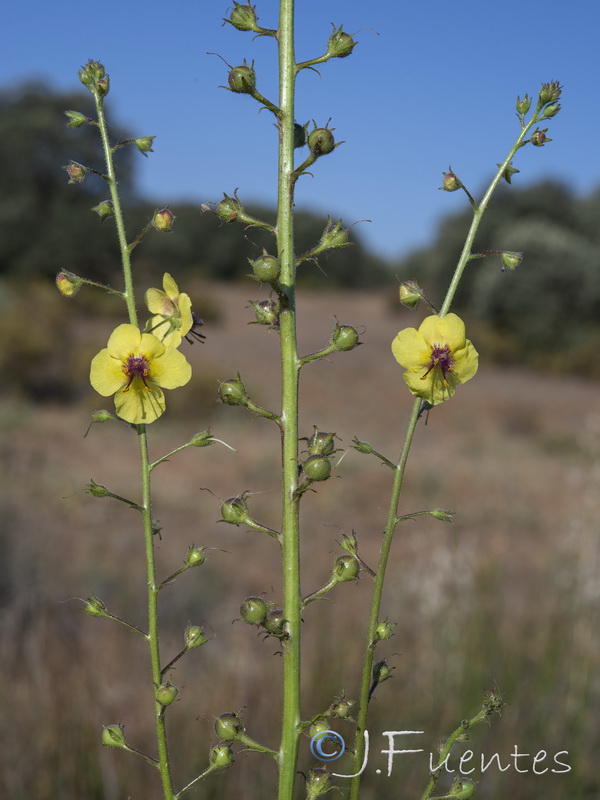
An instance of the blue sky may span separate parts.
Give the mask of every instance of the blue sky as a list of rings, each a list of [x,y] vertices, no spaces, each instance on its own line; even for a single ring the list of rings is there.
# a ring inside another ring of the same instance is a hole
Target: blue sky
[[[325,50],[332,23],[356,35],[359,44],[349,58],[331,61],[320,68],[321,76],[307,71],[300,75],[297,94],[297,121],[331,122],[337,139],[347,142],[313,167],[314,178],[304,177],[297,188],[297,204],[339,217],[347,224],[369,218],[358,229],[368,246],[391,258],[428,242],[442,216],[466,207],[464,195],[438,191],[443,171],[450,165],[474,194],[481,190],[519,132],[513,106],[517,95],[536,94],[542,82],[558,79],[564,87],[561,113],[550,123],[549,135],[555,140],[543,148],[525,147],[514,164],[522,171],[513,181],[518,187],[551,176],[565,181],[581,194],[600,186],[598,147],[599,103],[600,4],[595,0],[547,0],[543,2],[465,0],[413,2],[342,0],[297,0],[297,60],[318,56]],[[160,203],[216,200],[238,187],[240,199],[274,203],[276,180],[276,135],[271,116],[250,99],[218,88],[227,82],[227,66],[209,51],[220,54],[232,66],[254,58],[260,92],[277,101],[275,42],[265,37],[256,40],[221,23],[228,10],[227,0],[193,0],[101,2],[10,2],[4,5],[0,66],[1,87],[32,78],[45,79],[54,89],[79,89],[77,70],[90,58],[103,61],[111,77],[109,113],[136,135],[157,135],[154,154],[139,158],[138,189]],[[277,0],[257,0],[257,12],[262,25],[276,28]]]

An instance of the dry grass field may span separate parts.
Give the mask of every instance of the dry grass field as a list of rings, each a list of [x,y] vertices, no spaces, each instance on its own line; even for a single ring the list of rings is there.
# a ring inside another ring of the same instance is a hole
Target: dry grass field
[[[599,547],[600,513],[600,408],[598,383],[495,368],[482,361],[479,374],[420,424],[407,472],[401,512],[439,507],[457,512],[453,525],[425,517],[401,524],[393,547],[384,604],[385,615],[397,624],[394,637],[377,651],[394,666],[393,678],[378,688],[371,707],[372,756],[365,774],[365,800],[419,797],[427,778],[427,755],[437,739],[479,709],[482,693],[497,684],[508,700],[502,719],[475,731],[470,746],[476,753],[499,754],[503,767],[474,772],[481,798],[600,798],[596,754],[600,746]],[[113,501],[95,499],[81,491],[91,479],[132,500],[138,498],[136,434],[116,424],[96,425],[84,440],[90,409],[113,406],[90,391],[89,402],[70,407],[35,407],[10,401],[0,406],[1,443],[0,698],[0,797],[10,800],[153,800],[160,797],[157,775],[138,758],[99,747],[101,725],[122,721],[131,745],[153,753],[148,667],[143,642],[116,625],[84,615],[80,600],[96,593],[113,613],[144,627],[145,578],[142,531],[136,513]],[[207,326],[207,342],[190,349],[194,375],[190,387],[167,396],[167,415],[150,428],[151,456],[155,459],[210,425],[213,434],[236,448],[189,449],[154,470],[155,514],[163,528],[157,552],[162,577],[178,569],[191,543],[209,547],[209,559],[163,592],[164,659],[179,651],[187,622],[206,625],[212,640],[179,663],[172,680],[184,688],[169,714],[177,785],[185,784],[206,764],[214,715],[242,708],[249,735],[277,747],[280,667],[275,640],[264,640],[237,619],[240,602],[250,593],[280,599],[277,545],[273,540],[218,522],[220,500],[247,491],[253,517],[278,527],[278,436],[274,424],[214,401],[218,381],[240,374],[254,402],[278,409],[277,334],[246,324],[253,317],[247,301],[261,298],[251,282],[242,286],[206,287],[221,314],[218,324]],[[398,329],[419,322],[410,311],[393,314],[382,294],[303,294],[299,301],[299,336],[303,353],[325,346],[336,320],[365,329],[361,348],[303,368],[301,430],[309,437],[314,426],[337,433],[341,456],[355,435],[394,460],[399,453],[412,400],[389,350]],[[303,569],[306,594],[326,581],[343,532],[357,531],[362,559],[374,566],[386,513],[391,474],[375,459],[350,450],[334,471],[335,477],[303,498]],[[305,610],[304,709],[307,717],[325,709],[337,693],[356,696],[371,584],[367,574]],[[274,769],[266,757],[241,752],[230,770],[212,779],[189,797],[261,800],[273,796]],[[425,748],[426,754],[397,757],[391,778],[385,775],[385,730],[421,730],[426,733],[395,746]],[[96,319],[80,334],[91,343],[90,357],[103,346],[114,323]],[[533,756],[543,749],[548,755],[537,771],[533,772]],[[564,773],[553,759],[560,750],[571,769]],[[312,765],[306,739],[301,768]]]

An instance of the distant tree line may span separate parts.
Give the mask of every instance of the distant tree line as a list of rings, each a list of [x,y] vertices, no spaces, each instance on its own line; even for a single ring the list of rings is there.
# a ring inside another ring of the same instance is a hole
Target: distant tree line
[[[53,277],[61,268],[85,272],[85,276],[107,282],[121,269],[116,237],[106,234],[111,218],[101,224],[99,216],[89,210],[109,195],[101,178],[89,174],[81,185],[68,185],[68,176],[62,168],[72,160],[103,172],[97,132],[92,126],[67,129],[65,110],[74,109],[94,117],[88,96],[81,94],[56,94],[42,84],[30,84],[0,94],[0,275]],[[201,204],[179,203],[172,199],[170,206],[177,220],[170,234],[147,236],[136,252],[136,261],[150,277],[160,277],[166,264],[181,277],[188,273],[210,280],[234,280],[249,273],[248,258],[258,257],[264,248],[274,251],[272,236],[254,229],[243,232],[238,224],[223,225],[212,213],[201,211]],[[354,245],[321,257],[318,266],[308,263],[301,268],[303,284],[357,289],[377,285],[387,273],[385,262],[365,249],[354,229],[350,237]],[[169,199],[144,200],[134,192],[134,161],[141,156],[132,146],[117,150],[120,188],[125,207],[128,233],[131,238],[147,224],[155,208],[163,208]],[[324,216],[300,211],[296,218],[297,252],[306,252],[318,242],[328,220]],[[247,204],[248,213],[273,221],[274,211]],[[131,136],[113,120],[112,127],[123,139]]]
[[[38,83],[0,92],[0,338],[4,344],[0,365],[5,377],[35,397],[70,395],[71,387],[64,387],[64,365],[55,364],[43,325],[51,325],[55,339],[69,338],[62,303],[51,282],[58,271],[65,268],[102,282],[119,282],[120,260],[110,218],[103,223],[90,209],[108,196],[102,179],[89,175],[81,185],[71,186],[63,167],[72,160],[103,171],[96,130],[90,126],[68,129],[64,110],[73,109],[94,115],[87,94],[59,94]],[[600,190],[581,198],[560,183],[546,182],[520,190],[517,177],[494,197],[474,243],[476,252],[499,250],[523,251],[523,260],[514,273],[502,270],[499,255],[473,261],[467,267],[453,308],[468,319],[470,337],[488,360],[600,378]],[[254,229],[244,231],[239,224],[224,224],[198,204],[172,202],[169,206],[177,218],[172,233],[148,235],[135,251],[136,265],[155,286],[167,268],[181,279],[234,280],[250,273],[248,259],[274,248],[270,235]],[[307,287],[361,289],[391,287],[399,280],[416,279],[434,304],[440,304],[472,218],[465,198],[465,210],[443,221],[431,246],[411,253],[395,263],[386,262],[365,249],[355,228],[350,232],[354,245],[300,266],[300,283]],[[136,194],[134,176],[138,152],[132,147],[117,151],[120,187],[131,239],[147,224],[155,209],[166,206],[170,198],[145,199]],[[328,219],[306,211],[296,216],[297,252],[308,251],[319,240]],[[23,320],[33,299],[39,304],[39,326],[23,332]],[[247,212],[271,221],[275,211],[247,205]],[[77,308],[102,301],[103,296],[90,292]],[[131,135],[112,120],[112,128],[124,139]],[[419,324],[403,310],[401,324]],[[392,308],[401,310],[395,295]],[[28,293],[19,287],[26,280]]]

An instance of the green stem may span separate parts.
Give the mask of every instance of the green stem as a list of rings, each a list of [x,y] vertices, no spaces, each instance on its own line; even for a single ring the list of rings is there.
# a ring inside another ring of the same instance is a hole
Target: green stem
[[[421,402],[420,398],[415,398],[407,429],[401,456],[395,468],[394,477],[386,525],[374,582],[374,587],[361,682],[359,705],[355,743],[355,773],[360,770],[364,756],[364,733],[366,726],[374,656],[374,643],[376,639],[376,629],[379,621],[382,595],[387,564],[394,534],[398,521],[398,506],[409,452],[419,417]],[[361,776],[352,778],[350,800],[358,800],[360,788]]]
[[[107,170],[106,180],[109,186],[121,255],[125,289],[124,296],[127,306],[130,323],[137,326],[137,314],[133,287],[130,252],[128,247],[120,198],[118,192],[112,150],[109,139],[103,106],[103,98],[94,92],[94,96],[98,118],[98,126],[100,131]]]
[[[158,598],[161,586],[157,585],[152,517],[150,467],[148,453],[146,425],[138,425],[137,429],[140,448],[142,491],[142,498],[147,574],[148,632],[152,682],[156,688],[162,683],[162,673],[160,665],[159,635],[158,626]],[[171,778],[164,711],[164,707],[155,699],[154,704],[155,723],[158,749],[158,766],[161,776],[165,800],[174,800],[175,796]]]
[[[144,424],[136,426],[140,451],[142,494],[141,510],[143,519],[147,572],[148,632],[147,636],[150,654],[152,682],[154,687],[159,687],[162,678],[160,659],[158,623],[158,597],[161,587],[157,585],[154,546],[154,530],[152,516],[150,466],[146,428]],[[130,325],[138,325],[131,266],[130,250],[128,246],[121,203],[118,192],[113,159],[113,151],[110,144],[103,108],[103,98],[94,92],[98,118],[98,124],[101,135],[107,171],[106,177],[110,190],[121,255],[126,300]],[[159,756],[157,766],[160,772],[165,800],[174,800],[175,796],[172,784],[163,706],[154,698],[155,722],[158,752]]]
[[[281,265],[280,282],[283,296],[280,320],[282,394],[282,410],[279,422],[282,442],[282,545],[283,607],[288,637],[282,641],[283,661],[283,696],[282,723],[279,759],[278,800],[291,800],[294,790],[300,729],[301,594],[300,583],[299,524],[299,499],[296,495],[298,476],[298,396],[299,362],[297,350],[295,292],[294,225],[293,215],[294,195],[294,98],[296,69],[294,47],[294,0],[280,0],[278,39],[279,49],[280,99],[279,134],[277,239],[278,257]]]
[[[471,252],[476,234],[483,215],[496,188],[517,151],[521,147],[530,129],[539,121],[537,112],[523,128],[519,136],[498,170],[479,204],[474,206],[473,219],[465,243],[442,307],[439,313],[440,318],[445,316],[448,312],[461,279],[464,270],[471,257]]]

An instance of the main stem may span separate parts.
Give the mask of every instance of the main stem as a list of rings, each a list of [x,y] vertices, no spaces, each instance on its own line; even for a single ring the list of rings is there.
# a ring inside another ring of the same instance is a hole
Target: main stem
[[[294,32],[294,0],[280,0],[280,9],[278,33],[280,88],[277,241],[282,296],[280,320],[282,396],[281,430],[282,452],[282,543],[283,609],[287,625],[287,638],[282,641],[283,659],[283,705],[279,765],[278,800],[292,800],[294,787],[300,729],[300,712],[301,606],[299,538],[299,499],[295,494],[298,484],[298,390],[299,364],[296,333],[294,233],[293,221],[294,171],[294,148],[293,143],[295,73]]]

